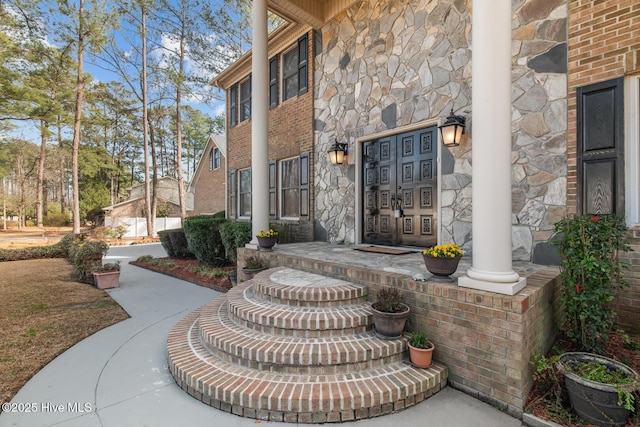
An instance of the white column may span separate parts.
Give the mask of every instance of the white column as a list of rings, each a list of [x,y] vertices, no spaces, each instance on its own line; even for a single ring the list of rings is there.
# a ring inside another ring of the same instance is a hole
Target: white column
[[[251,84],[252,96],[251,112],[252,128],[252,160],[251,164],[252,172],[252,230],[253,238],[250,245],[257,249],[257,241],[256,236],[260,230],[269,228],[269,174],[268,167],[269,163],[268,154],[268,92],[269,88],[268,75],[268,62],[267,41],[268,37],[267,24],[267,0],[253,0],[253,9],[252,70],[252,80]]]
[[[512,230],[511,217],[512,209],[511,186],[511,27],[512,18],[511,0],[474,0],[472,14],[472,50],[473,54],[472,87],[472,109],[473,119],[472,152],[472,209],[473,241],[472,266],[458,282],[460,286],[510,295],[514,295],[526,285],[526,280],[521,278],[512,268]]]

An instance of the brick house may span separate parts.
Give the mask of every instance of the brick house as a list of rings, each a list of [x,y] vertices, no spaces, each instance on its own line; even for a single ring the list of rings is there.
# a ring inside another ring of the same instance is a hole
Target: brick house
[[[269,58],[268,139],[268,210],[270,223],[277,223],[287,228],[292,240],[303,241],[313,240],[314,202],[313,165],[314,157],[313,105],[314,46],[315,42],[314,33],[307,24],[286,24],[270,35],[268,51]],[[227,139],[228,143],[227,172],[228,188],[227,195],[228,217],[242,221],[251,220],[252,194],[251,142],[252,138],[252,108],[251,53],[248,53],[216,77],[213,84],[227,91]]]
[[[226,137],[223,135],[210,135],[207,142],[188,188],[187,192],[193,194],[193,210],[188,214],[191,216],[206,214],[213,214],[225,210],[226,186],[226,160],[227,156],[226,143]]]
[[[446,346],[440,356],[450,369],[450,383],[518,414],[533,383],[528,361],[533,351],[544,351],[555,333],[553,275],[528,283],[512,271],[512,260],[545,261],[554,254],[549,242],[555,223],[569,213],[623,213],[631,230],[640,235],[639,122],[640,82],[638,31],[640,5],[630,1],[526,0],[444,0],[428,2],[363,0],[337,0],[322,2],[307,0],[255,0],[292,22],[280,32],[300,30],[285,43],[278,43],[278,34],[260,38],[267,29],[254,25],[254,49],[216,78],[215,83],[227,91],[229,150],[229,215],[233,218],[251,218],[256,231],[279,219],[284,188],[279,186],[279,161],[309,152],[309,219],[293,219],[312,228],[305,236],[324,241],[336,236],[348,243],[418,246],[456,242],[472,257],[473,266],[458,281],[459,288],[420,283],[383,272],[361,274],[382,278],[370,287],[398,284],[410,294],[420,313],[413,327],[430,329]],[[283,103],[271,84],[283,75],[274,56],[296,46],[303,33],[307,36],[309,91]],[[632,288],[618,300],[624,326],[637,329],[640,292],[637,251],[630,255]],[[466,117],[466,132],[458,146],[443,146],[438,128],[451,112]],[[285,134],[300,118],[291,112],[283,118],[276,114],[295,101],[310,107],[309,115],[293,133]],[[326,152],[335,141],[346,142],[349,148],[344,165],[331,165]],[[292,135],[305,134],[312,145],[296,152]],[[252,98],[242,97],[243,81]],[[246,81],[251,72],[262,80]],[[274,95],[279,103],[270,109]]]

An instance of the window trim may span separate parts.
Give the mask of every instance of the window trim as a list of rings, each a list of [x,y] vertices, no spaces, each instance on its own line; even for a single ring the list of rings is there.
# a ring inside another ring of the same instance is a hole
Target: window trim
[[[211,149],[213,150],[213,160],[212,164],[213,168],[212,170],[217,170],[221,168],[221,153],[220,149],[216,147],[216,148]]]
[[[282,103],[300,96],[308,92],[309,81],[308,74],[308,58],[309,54],[308,49],[308,34],[305,34],[299,38],[296,44],[289,49],[283,52],[280,56],[280,83],[281,81],[280,98]],[[284,71],[285,67],[284,64],[285,56],[293,52],[297,53],[295,70],[289,75],[285,76]],[[285,78],[290,78],[295,76],[296,80],[297,92],[286,99],[285,92],[286,87],[285,82]]]
[[[624,131],[625,139],[625,213],[626,223],[628,227],[640,226],[640,172],[638,168],[640,167],[640,73],[626,77],[624,83],[624,117],[625,127]]]
[[[237,172],[238,185],[237,186],[238,195],[237,200],[238,205],[237,208],[237,217],[240,219],[251,219],[251,214],[247,215],[243,215],[241,207],[242,207],[242,195],[248,194],[251,200],[252,194],[252,187],[251,183],[252,177],[252,173],[251,168],[247,168],[243,169],[239,169]],[[242,174],[248,172],[249,174],[249,192],[242,192],[242,188],[241,184],[242,180]]]
[[[210,171],[214,170],[214,150],[212,147],[209,152],[209,169]]]
[[[300,200],[301,194],[301,160],[299,156],[282,159],[278,160],[278,192],[277,190],[278,198],[278,212],[280,219],[289,220],[299,220],[301,217]],[[282,170],[285,162],[295,161],[294,160],[298,162],[298,182],[297,187],[288,187],[285,189],[283,183],[284,174]],[[298,197],[297,216],[284,216],[284,204],[286,199],[284,195],[285,190],[292,190],[297,189]]]
[[[251,107],[252,97],[252,93],[251,74],[249,77],[239,83],[239,121],[240,123],[251,119],[252,114]],[[248,84],[248,98],[242,98],[242,89],[244,84]],[[245,118],[245,105],[249,106],[248,107],[248,114]]]

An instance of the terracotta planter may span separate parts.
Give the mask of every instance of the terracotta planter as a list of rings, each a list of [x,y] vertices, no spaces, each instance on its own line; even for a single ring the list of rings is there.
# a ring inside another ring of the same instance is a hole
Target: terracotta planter
[[[438,278],[452,280],[448,277],[456,271],[461,257],[448,258],[446,257],[434,257],[423,254],[423,259],[426,267],[429,272],[434,276]]]
[[[108,289],[115,288],[119,286],[119,281],[120,271],[105,271],[103,272],[93,272],[93,277],[95,282],[95,286],[99,289]]]
[[[432,362],[433,352],[435,348],[433,343],[429,342],[430,348],[428,349],[424,349],[412,346],[408,341],[411,363],[415,366],[421,368],[427,368],[431,366]]]
[[[262,251],[272,251],[273,246],[277,243],[277,237],[261,237],[257,236],[258,241],[259,245],[259,249]]]
[[[377,336],[383,339],[397,339],[401,337],[407,321],[410,312],[410,308],[405,305],[406,311],[398,313],[392,313],[379,311],[372,307],[374,325]]]
[[[578,415],[589,423],[604,426],[625,426],[632,412],[618,405],[618,389],[632,392],[638,389],[638,383],[640,379],[637,373],[627,366],[612,359],[590,353],[578,352],[569,352],[561,355],[557,364],[558,369],[564,376],[564,383],[568,393],[571,405]],[[597,361],[603,364],[609,369],[616,369],[635,379],[635,384],[618,386],[601,383],[588,380],[572,372],[571,365],[590,362]]]

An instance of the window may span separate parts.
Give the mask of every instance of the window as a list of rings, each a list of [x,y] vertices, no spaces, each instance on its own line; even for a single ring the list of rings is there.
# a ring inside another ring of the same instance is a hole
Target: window
[[[248,79],[240,83],[240,122],[247,120],[251,118],[251,75]]]
[[[289,99],[307,92],[308,86],[308,70],[307,66],[308,46],[308,39],[306,34],[298,40],[297,46],[284,54],[282,61],[283,101]]]
[[[229,91],[229,104],[230,108],[229,115],[229,126],[234,128],[237,124],[237,117],[238,119],[237,112],[237,85],[233,85]]]
[[[221,166],[221,154],[219,149],[217,148],[216,147],[213,151],[213,169],[219,169]]]
[[[209,170],[213,170],[214,168],[214,151],[212,148],[209,153]]]
[[[284,160],[280,162],[281,168],[280,172],[281,182],[281,217],[290,218],[298,218],[300,215],[300,159],[297,157],[290,159]]]
[[[240,217],[251,217],[251,169],[245,169],[239,171],[239,206],[238,213]]]

